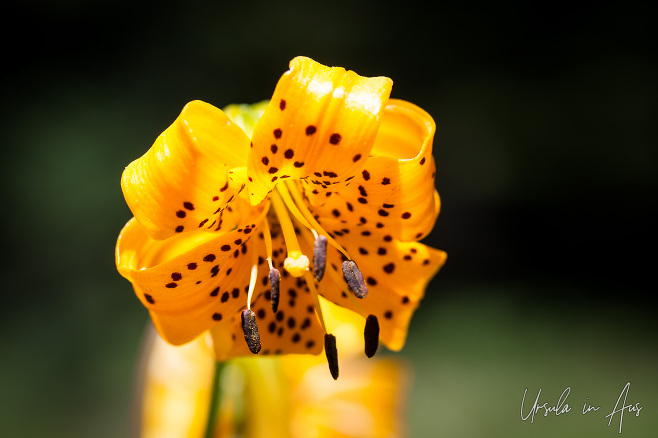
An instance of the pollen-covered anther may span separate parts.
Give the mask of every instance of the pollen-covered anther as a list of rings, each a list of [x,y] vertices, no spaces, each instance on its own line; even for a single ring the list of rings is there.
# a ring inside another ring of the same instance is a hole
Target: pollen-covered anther
[[[379,332],[380,329],[377,317],[371,314],[366,318],[364,333],[365,349],[365,353],[368,358],[372,358],[375,354],[378,348]]]
[[[303,254],[295,252],[291,252],[288,257],[284,261],[284,269],[290,273],[294,277],[301,277],[308,270],[309,266],[309,261],[308,257]]]
[[[364,281],[363,275],[356,264],[353,260],[348,260],[343,262],[342,267],[343,275],[349,289],[356,297],[361,299],[366,297],[368,293],[368,289]]]
[[[334,380],[338,380],[337,379],[339,375],[338,358],[336,344],[336,340],[335,336],[331,334],[325,333],[324,339],[325,347],[325,352],[329,367],[330,372]]]
[[[277,268],[271,268],[269,273],[269,277],[271,289],[271,302],[272,310],[275,314],[277,312],[279,304],[279,299],[280,293],[279,295],[280,285],[280,274]]]
[[[250,351],[254,354],[258,354],[261,349],[261,343],[257,325],[254,312],[250,309],[246,309],[241,313],[242,321],[242,327],[246,343]]]
[[[327,254],[327,240],[326,236],[322,235],[318,235],[314,243],[313,266],[313,271],[314,277],[316,282],[320,282],[323,277],[325,271]]]

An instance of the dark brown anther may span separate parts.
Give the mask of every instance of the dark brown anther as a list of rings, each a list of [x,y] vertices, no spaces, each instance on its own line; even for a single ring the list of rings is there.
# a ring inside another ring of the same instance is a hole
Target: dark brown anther
[[[254,312],[246,308],[242,313],[242,327],[244,334],[245,340],[247,344],[249,349],[253,354],[257,354],[261,349],[261,345],[260,338]]]
[[[313,272],[316,282],[320,282],[323,277],[325,270],[326,265],[327,249],[327,240],[326,236],[322,235],[318,235],[314,243],[313,268]]]
[[[378,320],[375,315],[370,314],[366,319],[364,333],[365,349],[365,353],[368,358],[372,358],[375,354],[377,350],[378,346],[379,330],[380,330]]]
[[[337,380],[339,373],[337,352],[336,343],[336,339],[334,335],[329,334],[325,334],[324,338],[325,346],[325,352],[329,366],[330,372],[334,380]]]
[[[271,268],[269,274],[271,289],[271,304],[273,312],[276,313],[278,309],[279,303],[279,299],[280,293],[279,295],[280,283],[280,272],[275,268]]]
[[[363,276],[355,262],[352,260],[348,260],[343,262],[342,267],[344,278],[350,290],[356,297],[361,299],[366,297],[368,293],[368,289],[364,281]]]

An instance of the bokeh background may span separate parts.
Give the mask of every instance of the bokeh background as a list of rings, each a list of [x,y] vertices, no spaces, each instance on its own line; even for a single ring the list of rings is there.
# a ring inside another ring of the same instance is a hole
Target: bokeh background
[[[217,106],[266,99],[291,58],[302,53],[326,64],[344,66],[365,75],[386,75],[394,79],[393,97],[413,101],[435,117],[438,127],[434,148],[443,208],[435,230],[425,241],[450,253],[447,264],[432,283],[412,325],[407,347],[397,356],[413,364],[414,380],[409,412],[412,437],[618,436],[618,416],[609,428],[605,419],[627,381],[631,383],[628,401],[645,406],[639,417],[624,415],[623,437],[649,437],[658,429],[658,348],[655,298],[657,181],[656,117],[658,64],[654,15],[631,3],[593,2],[440,3],[331,1],[162,2],[46,0],[17,3],[4,13],[2,82],[0,188],[3,200],[0,329],[0,435],[8,437],[127,437],[129,428],[134,372],[147,315],[113,265],[115,236],[130,216],[118,184],[123,167],[145,152],[189,100],[202,99]],[[567,386],[572,413],[522,422],[519,410],[524,389],[553,404]],[[585,400],[603,408],[584,417],[580,412]]]

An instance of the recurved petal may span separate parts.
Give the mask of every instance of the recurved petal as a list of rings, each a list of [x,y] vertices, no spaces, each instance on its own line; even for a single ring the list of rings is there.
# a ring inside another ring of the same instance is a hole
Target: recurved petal
[[[137,220],[152,238],[161,240],[179,233],[203,229],[216,231],[220,229],[227,230],[239,220],[235,216],[240,214],[236,200],[246,185],[246,167],[249,148],[249,139],[240,127],[231,121],[221,110],[201,101],[193,101],[186,105],[176,120],[157,139],[149,151],[126,168],[122,176],[122,189],[127,203]]]
[[[386,77],[365,78],[339,67],[329,68],[305,57],[297,57],[290,62],[290,70],[283,75],[279,81],[271,101],[255,128],[252,140],[253,146],[249,160],[248,171],[250,179],[249,189],[252,205],[261,202],[275,185],[277,179],[309,177],[311,181],[337,188],[342,186],[346,180],[358,173],[373,147],[373,142],[379,126],[381,114],[391,91],[392,81]]]
[[[440,200],[434,186],[435,164],[432,153],[432,145],[435,128],[434,120],[422,109],[408,102],[391,98],[383,114],[382,122],[370,155],[365,162],[363,168],[347,187],[338,190],[304,181],[303,186],[315,213],[320,216],[343,220],[352,225],[372,225],[384,233],[404,241],[418,240],[428,234],[433,227],[440,210]]]
[[[332,302],[361,314],[365,317],[371,314],[377,316],[380,327],[380,339],[391,350],[400,350],[405,343],[409,322],[422,297],[429,282],[445,262],[447,253],[416,242],[403,242],[369,225],[347,228],[340,221],[326,220],[323,225],[343,247],[357,264],[363,275],[369,291],[364,299],[357,300],[351,298],[341,272],[342,255],[333,247],[328,248],[328,261],[325,276],[318,286],[319,293]],[[312,244],[312,239],[305,235],[304,243],[308,246]]]
[[[184,233],[162,241],[155,240],[148,236],[138,222],[132,218],[126,225],[118,238],[116,249],[116,262],[119,272],[132,283],[137,297],[149,311],[156,327],[164,339],[175,345],[186,343],[205,331],[235,314],[246,304],[250,273],[250,262],[254,248],[251,241],[267,210],[262,208],[261,214],[254,223],[220,235],[201,232]]]

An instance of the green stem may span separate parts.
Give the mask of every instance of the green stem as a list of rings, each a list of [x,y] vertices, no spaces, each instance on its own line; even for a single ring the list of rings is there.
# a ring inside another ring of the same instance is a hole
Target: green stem
[[[221,395],[220,380],[221,372],[224,366],[223,362],[216,361],[215,364],[212,385],[212,390],[209,409],[204,438],[213,438],[213,434],[219,411],[219,407]]]

